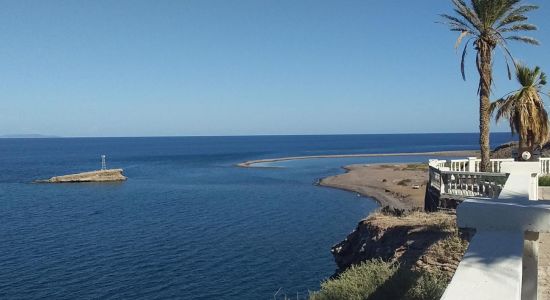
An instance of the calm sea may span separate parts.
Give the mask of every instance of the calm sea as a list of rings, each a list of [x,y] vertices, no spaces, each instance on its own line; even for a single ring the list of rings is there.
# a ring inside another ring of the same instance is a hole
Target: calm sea
[[[477,134],[424,134],[420,135],[365,135],[141,138],[4,139],[0,139],[0,299],[271,299],[280,288],[279,295],[304,298],[309,290],[318,289],[320,281],[333,273],[335,266],[329,251],[331,246],[345,237],[360,219],[377,207],[373,201],[347,192],[314,186],[313,182],[318,178],[342,172],[340,165],[352,163],[422,161],[428,157],[393,157],[353,159],[319,159],[280,163],[284,168],[235,168],[234,164],[246,160],[293,155],[408,152],[471,149],[477,148]],[[108,167],[124,168],[128,181],[117,184],[32,184],[32,180],[100,168],[100,154],[106,154]],[[493,134],[492,143],[497,144],[511,140],[509,134]]]

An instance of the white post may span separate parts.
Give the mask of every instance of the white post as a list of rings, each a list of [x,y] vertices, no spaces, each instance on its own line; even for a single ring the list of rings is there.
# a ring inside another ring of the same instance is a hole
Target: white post
[[[538,201],[539,199],[539,184],[538,182],[540,173],[534,173],[532,174],[531,187],[530,196],[530,200],[533,200]]]
[[[469,157],[467,158],[468,160],[468,170],[466,171],[471,172],[476,172],[475,167],[476,162],[474,161],[476,161],[476,157]]]
[[[517,198],[520,194],[527,195],[529,200],[538,200],[538,175],[540,172],[541,167],[539,162],[520,162],[506,161],[501,163],[501,172],[510,174],[509,175],[508,179],[501,193],[499,198]]]
[[[538,263],[539,237],[539,233],[535,232],[529,232],[529,231],[525,233],[524,240],[524,246],[522,262],[522,293],[521,300],[537,300],[538,286]]]

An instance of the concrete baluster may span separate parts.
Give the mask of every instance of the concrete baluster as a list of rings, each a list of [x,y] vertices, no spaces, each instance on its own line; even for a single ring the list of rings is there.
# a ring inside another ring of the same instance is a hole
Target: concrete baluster
[[[522,261],[522,291],[521,300],[537,300],[538,280],[538,268],[539,232],[529,232],[529,231],[525,233],[524,240],[524,247]]]
[[[471,172],[479,172],[480,170],[480,160],[479,160],[475,157],[468,157],[469,165],[471,165],[471,166],[468,171]]]

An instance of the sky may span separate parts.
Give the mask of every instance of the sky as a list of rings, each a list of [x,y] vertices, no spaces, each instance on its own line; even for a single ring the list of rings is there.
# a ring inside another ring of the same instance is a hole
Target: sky
[[[185,0],[49,1],[1,0],[0,8],[0,134],[40,134],[64,136],[152,136],[394,133],[477,132],[478,126],[477,73],[472,49],[467,59],[467,82],[463,81],[460,74],[460,53],[453,48],[458,34],[437,23],[440,14],[452,12],[451,0],[333,1],[307,0]],[[532,0],[540,9],[529,14],[531,22],[539,26],[539,31],[531,33],[542,42],[539,47],[511,44],[512,53],[518,60],[550,70],[550,3],[540,0]],[[494,99],[517,88],[516,83],[507,79],[501,52],[496,51]],[[509,131],[505,121],[492,131]]]

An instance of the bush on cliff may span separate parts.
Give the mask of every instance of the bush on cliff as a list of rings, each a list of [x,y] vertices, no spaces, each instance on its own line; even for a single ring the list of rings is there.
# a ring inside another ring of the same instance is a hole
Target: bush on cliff
[[[373,259],[349,268],[336,278],[327,280],[321,284],[321,291],[310,293],[310,300],[366,300],[390,299],[423,300],[440,299],[450,278],[442,274],[435,274],[422,271],[411,271],[405,268],[400,268],[398,264],[387,262],[377,259]]]
[[[387,263],[380,260],[371,260],[349,268],[335,279],[331,279],[327,280],[321,284],[321,290],[310,295],[310,300],[346,299],[365,299],[394,274],[397,268],[395,264]]]
[[[332,251],[339,269],[337,275],[321,284],[321,290],[310,294],[311,300],[337,300],[341,299],[364,300],[390,299],[421,300],[440,299],[466,250],[471,233],[467,230],[459,230],[456,223],[456,216],[451,213],[440,212],[436,213],[408,212],[384,207],[380,212],[372,214],[366,219],[360,222],[354,231],[343,241],[333,246]]]
[[[542,176],[540,177],[539,178],[539,186],[550,186],[550,176]]]

